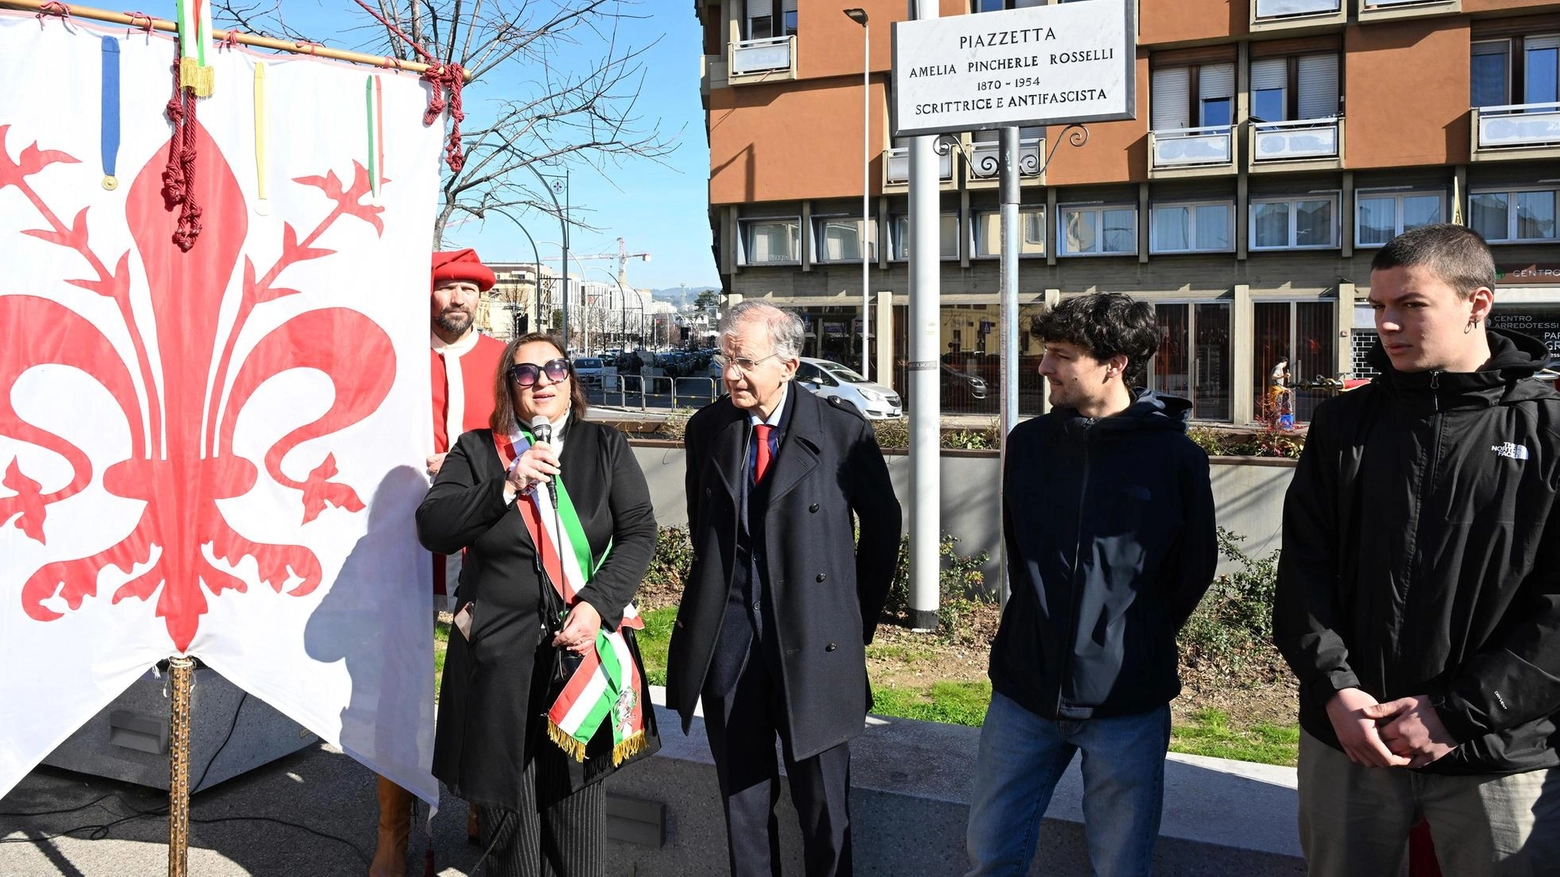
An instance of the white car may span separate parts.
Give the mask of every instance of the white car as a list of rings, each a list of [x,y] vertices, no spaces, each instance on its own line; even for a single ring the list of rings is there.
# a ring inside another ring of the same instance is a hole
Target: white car
[[[573,359],[574,373],[584,386],[588,388],[599,385],[607,369],[601,357],[578,356]]]
[[[903,412],[901,398],[890,388],[869,381],[848,367],[834,361],[812,358],[801,358],[794,380],[804,388],[826,399],[837,398],[852,405],[869,419],[900,418]]]

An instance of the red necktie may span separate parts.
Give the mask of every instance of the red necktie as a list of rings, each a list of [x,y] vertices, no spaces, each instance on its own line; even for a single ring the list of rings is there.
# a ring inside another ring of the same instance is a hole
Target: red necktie
[[[773,427],[763,424],[755,426],[757,447],[756,452],[756,460],[755,483],[762,483],[771,461],[772,454],[769,442],[769,437]]]

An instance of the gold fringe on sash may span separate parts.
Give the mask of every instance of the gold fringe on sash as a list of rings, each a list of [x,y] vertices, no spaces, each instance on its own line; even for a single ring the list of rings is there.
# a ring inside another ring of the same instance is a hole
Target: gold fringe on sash
[[[554,722],[548,721],[548,733],[552,741],[578,762],[585,761],[586,746],[565,731]]]
[[[634,733],[617,744],[613,750],[613,763],[615,767],[621,765],[624,761],[643,750],[646,745],[645,733],[641,730]]]

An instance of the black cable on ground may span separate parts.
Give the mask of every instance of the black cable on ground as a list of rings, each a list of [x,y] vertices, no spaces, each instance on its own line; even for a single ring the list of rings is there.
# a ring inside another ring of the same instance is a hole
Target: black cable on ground
[[[110,792],[104,794],[93,800],[80,805],[52,810],[24,812],[0,812],[0,817],[25,818],[71,813],[86,809],[95,805],[107,798],[111,797],[116,793]]]
[[[132,814],[107,823],[77,826],[58,832],[34,837],[0,838],[0,843],[42,843],[88,831],[87,840],[101,840],[107,838],[112,828],[137,819],[167,816],[168,804],[147,810],[143,810],[113,791],[82,805],[54,810],[23,813],[0,813],[0,816],[9,816],[21,818],[63,814],[81,811],[96,805],[113,796]],[[365,865],[371,864],[371,858],[351,841],[305,825],[273,817],[252,816],[197,817],[192,814],[190,821],[196,824],[213,824],[244,821],[266,822],[293,828],[342,844],[350,848]],[[198,779],[190,786],[192,793],[200,788],[211,768],[233,736],[242,709],[248,698],[248,692],[243,692],[225,736],[203,769]]]

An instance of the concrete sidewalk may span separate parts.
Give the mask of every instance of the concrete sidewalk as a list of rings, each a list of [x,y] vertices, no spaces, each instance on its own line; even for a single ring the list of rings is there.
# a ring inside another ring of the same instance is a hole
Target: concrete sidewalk
[[[373,773],[330,746],[314,745],[193,796],[189,874],[204,877],[247,875],[365,875],[374,844],[377,808]],[[858,874],[889,877],[956,876],[964,871],[963,832],[978,729],[874,717],[863,735],[852,741],[852,805]],[[166,795],[140,786],[42,767],[0,801],[0,874],[6,877],[166,875],[167,871]],[[1291,875],[1303,873],[1295,831],[1294,769],[1173,755],[1167,767],[1165,820],[1155,858],[1160,875]],[[664,747],[659,755],[612,776],[608,787],[609,875],[716,875],[725,873],[724,827],[712,765],[699,718],[685,738],[674,715],[657,709]],[[1081,782],[1075,762],[1057,788],[1032,874],[1088,874],[1081,825]],[[472,875],[481,851],[465,841],[466,804],[446,794],[433,824],[432,842],[439,876]],[[780,814],[787,873],[802,874],[799,841],[787,793]],[[422,875],[427,840],[417,831],[410,842],[409,875]]]
[[[376,837],[376,781],[374,773],[330,746],[315,745],[194,795],[191,808],[189,873],[201,877],[234,877],[246,875],[365,875]],[[0,875],[7,877],[46,877],[50,875],[121,877],[168,874],[166,794],[139,786],[41,766],[0,802]],[[481,853],[465,841],[466,804],[446,795],[432,827],[439,875],[470,875]],[[421,875],[425,840],[414,830],[410,875]]]

